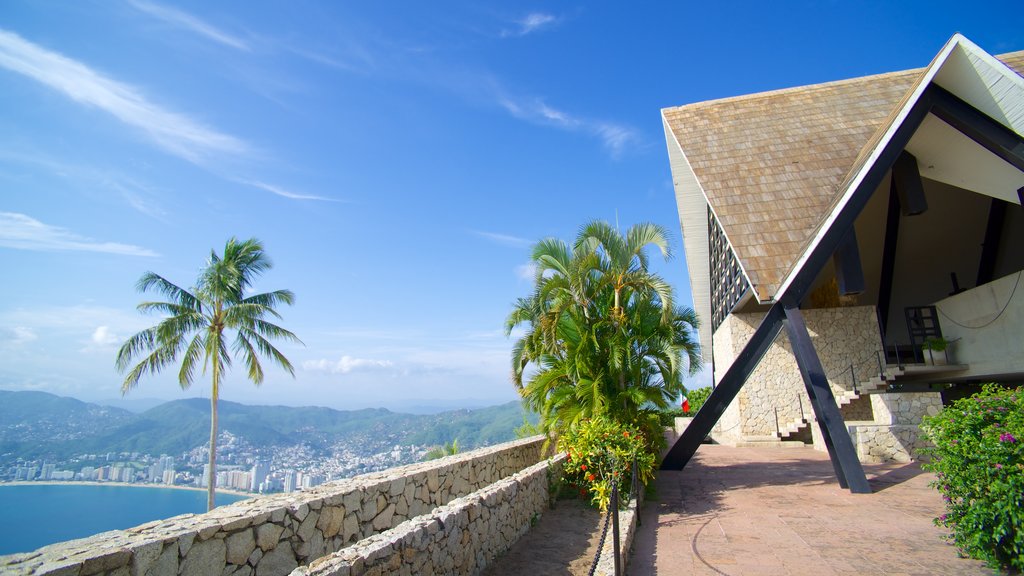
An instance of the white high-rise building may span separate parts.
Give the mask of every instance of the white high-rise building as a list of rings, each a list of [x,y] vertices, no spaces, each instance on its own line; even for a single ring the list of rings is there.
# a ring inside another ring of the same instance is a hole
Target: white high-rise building
[[[251,471],[251,480],[249,490],[256,492],[259,488],[260,484],[264,483],[270,473],[270,466],[269,462],[258,460],[257,459]]]

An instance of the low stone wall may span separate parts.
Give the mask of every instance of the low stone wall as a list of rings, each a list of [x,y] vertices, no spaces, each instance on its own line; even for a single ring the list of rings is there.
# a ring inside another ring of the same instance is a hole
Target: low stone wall
[[[943,409],[941,394],[937,392],[918,392],[916,393],[894,393],[874,394],[870,395],[875,424],[913,425],[920,425],[924,416],[933,416]]]
[[[922,460],[921,449],[931,445],[923,436],[918,425],[852,425],[849,426],[851,437],[857,450],[859,460],[863,463],[873,464],[894,462],[905,463]]]
[[[636,532],[638,519],[638,502],[636,498],[632,498],[625,509],[619,512],[620,540],[619,546],[620,564],[623,573],[627,572],[627,566],[634,537]],[[615,576],[614,563],[614,542],[611,521],[609,520],[608,532],[602,547],[600,555],[594,575],[599,576]]]
[[[855,424],[848,427],[860,460],[864,463],[906,462],[922,460],[921,449],[931,445],[920,432],[920,424],[924,416],[936,415],[942,408],[941,394],[936,392],[922,392],[918,393],[890,393],[869,395],[875,420],[869,424]]]
[[[499,555],[511,547],[549,506],[549,469],[560,470],[566,455],[559,454],[496,483],[435,509],[429,514],[416,517],[390,530],[383,532],[292,572],[292,576],[337,576],[445,574],[477,574]]]
[[[200,515],[185,515],[146,524],[127,530],[102,533],[89,538],[50,545],[33,552],[0,557],[0,573],[16,575],[74,575],[161,576],[209,574],[215,576],[281,576],[316,559],[384,531],[512,475],[540,461],[543,435],[439,459],[334,482],[300,493],[263,496],[228,505]]]

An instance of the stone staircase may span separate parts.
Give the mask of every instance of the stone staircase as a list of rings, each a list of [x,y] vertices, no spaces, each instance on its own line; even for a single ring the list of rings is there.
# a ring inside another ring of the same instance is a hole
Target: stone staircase
[[[809,410],[801,417],[785,423],[779,423],[779,430],[777,435],[761,436],[744,436],[742,441],[737,443],[737,446],[748,447],[770,447],[789,448],[802,447],[806,445],[803,440],[795,440],[796,437],[806,434],[811,423],[815,420],[813,412]],[[888,365],[884,374],[884,378],[880,375],[872,376],[868,381],[858,384],[855,390],[846,390],[834,396],[839,409],[869,394],[882,393],[886,391],[888,384],[906,373],[905,368],[894,365]]]

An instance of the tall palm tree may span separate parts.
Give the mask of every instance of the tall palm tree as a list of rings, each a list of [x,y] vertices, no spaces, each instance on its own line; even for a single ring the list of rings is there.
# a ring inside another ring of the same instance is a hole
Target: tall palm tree
[[[177,379],[182,389],[190,388],[200,361],[204,375],[209,369],[211,376],[211,418],[208,489],[208,510],[213,510],[216,480],[217,407],[221,382],[234,356],[240,357],[247,369],[247,378],[257,385],[263,383],[264,375],[259,356],[267,357],[294,376],[294,367],[270,341],[276,339],[302,343],[293,333],[269,321],[267,317],[282,318],[274,308],[280,304],[294,304],[294,295],[289,289],[245,296],[254,280],[273,266],[260,241],[254,238],[241,242],[233,237],[226,242],[222,257],[213,250],[193,289],[187,291],[153,272],[146,272],[136,284],[140,293],[153,290],[168,298],[163,302],[144,302],[138,305],[139,312],[165,314],[158,324],[131,336],[119,350],[115,364],[120,372],[128,371],[122,386],[122,394],[128,394],[145,374],[155,375],[182,357]],[[134,361],[141,357],[140,361],[128,370]]]

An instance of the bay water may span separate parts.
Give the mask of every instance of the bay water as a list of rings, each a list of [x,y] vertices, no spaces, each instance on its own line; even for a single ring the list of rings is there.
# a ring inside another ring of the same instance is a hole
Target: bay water
[[[12,485],[0,484],[0,508],[3,518],[0,522],[0,555],[31,551],[52,543],[87,537],[100,532],[129,528],[148,522],[187,513],[201,513],[206,511],[207,492],[203,491],[140,486],[68,484]],[[217,507],[247,498],[239,495],[217,493]]]

